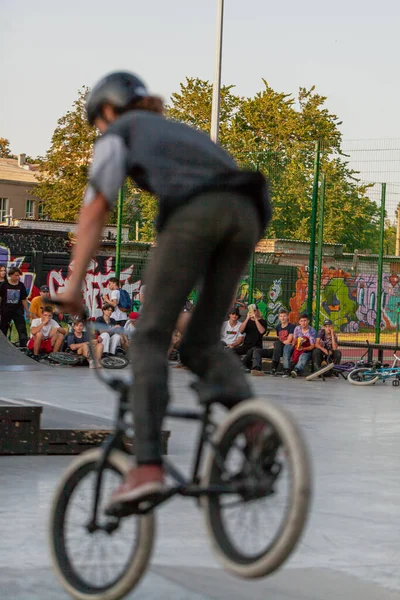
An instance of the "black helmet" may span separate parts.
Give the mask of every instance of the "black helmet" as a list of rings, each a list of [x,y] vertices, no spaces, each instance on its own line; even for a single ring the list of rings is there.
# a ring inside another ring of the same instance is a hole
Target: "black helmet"
[[[137,77],[133,74],[128,72],[115,72],[106,76],[99,81],[90,92],[86,104],[87,116],[90,125],[93,125],[96,117],[100,116],[102,107],[106,104],[110,104],[119,112],[137,100],[148,95],[148,92],[144,83]]]

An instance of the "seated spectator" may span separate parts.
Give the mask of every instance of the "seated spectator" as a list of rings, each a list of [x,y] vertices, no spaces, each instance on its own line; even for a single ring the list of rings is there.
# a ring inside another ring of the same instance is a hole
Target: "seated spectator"
[[[123,351],[127,352],[129,345],[130,339],[134,333],[136,328],[136,322],[140,316],[138,312],[133,311],[129,315],[128,319],[124,326],[124,330],[121,336],[121,344]]]
[[[109,330],[104,332],[100,332],[99,338],[103,345],[103,351],[106,355],[110,354],[115,355],[118,349],[121,349],[121,335],[124,330],[116,322],[111,316],[113,312],[114,308],[111,304],[104,304],[102,311],[103,315],[97,318],[96,322],[107,326]]]
[[[182,335],[178,329],[175,329],[172,335],[171,342],[168,350],[168,354],[167,355],[169,360],[173,361],[177,361],[180,362],[179,349],[180,344],[182,339]]]
[[[315,347],[312,353],[312,357],[315,370],[320,370],[322,361],[326,360],[330,357],[334,364],[340,364],[341,358],[341,352],[338,348],[338,339],[336,334],[333,329],[333,324],[331,320],[328,319],[323,322],[323,328],[318,332],[315,344]]]
[[[302,373],[307,363],[311,358],[313,350],[315,346],[316,336],[315,330],[309,326],[309,322],[308,315],[304,313],[299,318],[299,325],[295,328],[293,336],[293,346],[294,348],[292,356],[292,360],[294,367],[291,372],[290,375],[295,378]]]
[[[242,345],[235,347],[232,349],[237,355],[242,356],[243,368],[250,369],[252,363],[253,351],[257,348],[262,348],[263,338],[267,328],[267,322],[261,318],[261,314],[254,304],[249,306],[247,316],[243,323],[240,324],[239,331],[240,335],[245,335],[245,339]]]
[[[45,307],[50,307],[54,315],[54,307],[50,301],[50,293],[49,289],[47,285],[40,286],[39,295],[33,298],[30,305],[30,318],[31,324],[34,319],[41,318],[43,311]]]
[[[244,342],[245,338],[245,334],[242,334],[239,332],[241,324],[239,320],[240,313],[238,308],[233,308],[229,315],[229,319],[225,322],[223,324],[221,331],[221,342],[224,347],[230,348],[234,348],[240,346]]]
[[[84,321],[81,319],[75,319],[72,326],[73,331],[69,333],[66,340],[67,348],[78,355],[84,356],[89,361],[89,368],[96,368],[96,362],[98,366],[103,353],[103,344],[97,340],[93,340],[95,359],[91,358],[88,335],[84,331]]]
[[[43,310],[40,318],[33,319],[31,326],[31,336],[26,347],[30,350],[37,356],[41,353],[49,353],[59,351],[65,339],[66,332],[52,317],[53,315],[52,306],[45,306]]]
[[[283,367],[285,376],[289,376],[290,370],[290,360],[293,350],[292,344],[295,325],[289,322],[289,317],[288,312],[285,308],[281,308],[278,313],[279,323],[276,328],[276,333],[279,339],[274,342],[273,348],[264,349],[258,348],[253,351],[252,375],[264,375],[262,368],[262,358],[272,358],[272,368],[271,372],[274,376],[278,368],[281,357],[283,357]]]

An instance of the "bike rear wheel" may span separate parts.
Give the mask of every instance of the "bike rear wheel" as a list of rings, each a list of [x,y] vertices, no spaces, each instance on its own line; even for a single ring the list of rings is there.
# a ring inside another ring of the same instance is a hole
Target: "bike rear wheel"
[[[291,415],[262,399],[241,402],[217,430],[213,450],[207,458],[202,486],[222,485],[240,481],[249,487],[247,493],[211,495],[203,496],[202,501],[207,529],[216,555],[223,567],[237,576],[248,578],[262,577],[276,570],[288,557],[298,542],[305,526],[311,499],[311,471],[308,453],[302,436]],[[270,492],[251,494],[254,485],[261,489],[270,485]]]
[[[375,383],[379,380],[379,375],[375,372],[368,368],[358,368],[350,372],[347,379],[351,384],[361,386],[373,385]]]
[[[110,369],[121,369],[127,366],[129,362],[127,358],[123,355],[109,355],[101,358],[101,364],[103,368]]]
[[[51,352],[46,358],[49,360],[58,364],[68,365],[72,366],[76,365],[81,362],[81,357],[75,354],[67,352]]]
[[[93,501],[98,462],[103,452],[100,447],[80,455],[68,468],[59,482],[52,506],[49,527],[49,540],[53,565],[58,577],[66,591],[76,600],[117,600],[123,597],[138,583],[145,571],[152,552],[155,530],[155,517],[153,513],[143,516],[132,516],[119,520],[105,515],[104,508],[111,494],[121,482],[125,474],[132,465],[131,457],[122,452],[113,450],[104,468],[97,522],[103,528],[90,532],[88,525],[92,519]]]

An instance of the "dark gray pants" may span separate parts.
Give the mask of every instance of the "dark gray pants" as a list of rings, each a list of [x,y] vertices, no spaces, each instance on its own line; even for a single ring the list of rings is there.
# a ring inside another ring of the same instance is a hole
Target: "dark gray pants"
[[[238,401],[252,396],[251,389],[240,369],[240,362],[234,354],[223,349],[220,343],[221,326],[249,257],[260,235],[259,218],[251,200],[233,192],[214,192],[200,195],[174,213],[165,225],[145,271],[146,296],[143,308],[131,345],[131,356],[134,375],[132,395],[136,442],[136,456],[138,464],[161,463],[161,429],[169,398],[168,387],[167,352],[176,322],[187,297],[200,279],[203,288],[180,346],[181,361],[197,376],[207,382],[222,385],[230,396]]]

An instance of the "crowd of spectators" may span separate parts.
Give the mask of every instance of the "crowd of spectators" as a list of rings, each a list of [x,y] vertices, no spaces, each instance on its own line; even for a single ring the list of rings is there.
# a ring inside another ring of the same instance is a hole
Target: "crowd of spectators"
[[[95,320],[99,324],[94,345],[94,357],[90,355],[89,344],[83,321],[79,319],[73,320],[70,330],[60,324],[63,316],[51,303],[49,287],[42,285],[28,306],[27,290],[20,280],[22,273],[18,267],[11,267],[7,272],[4,265],[0,265],[0,329],[6,336],[13,321],[19,337],[19,346],[28,348],[35,357],[41,354],[66,350],[87,357],[90,366],[95,366],[103,356],[126,353],[140,313],[131,311],[131,304],[126,292],[120,288],[118,278],[109,278],[107,291],[102,297],[102,315]],[[283,377],[297,377],[302,374],[308,363],[312,362],[314,369],[319,370],[323,361],[330,360],[336,364],[340,363],[341,353],[338,347],[338,340],[331,321],[327,319],[318,333],[310,326],[308,314],[301,314],[297,323],[290,323],[288,311],[284,308],[279,309],[276,338],[271,347],[264,347],[264,338],[269,332],[267,322],[255,304],[246,307],[242,304],[232,308],[221,329],[221,343],[226,351],[233,352],[241,359],[241,368],[255,376],[264,376],[263,359],[271,360],[271,374],[276,375],[282,360]],[[191,314],[183,308],[171,340],[168,357],[179,364],[179,346]],[[25,315],[30,317],[30,337],[28,341]],[[144,300],[145,286],[141,286],[140,295],[141,306]]]

